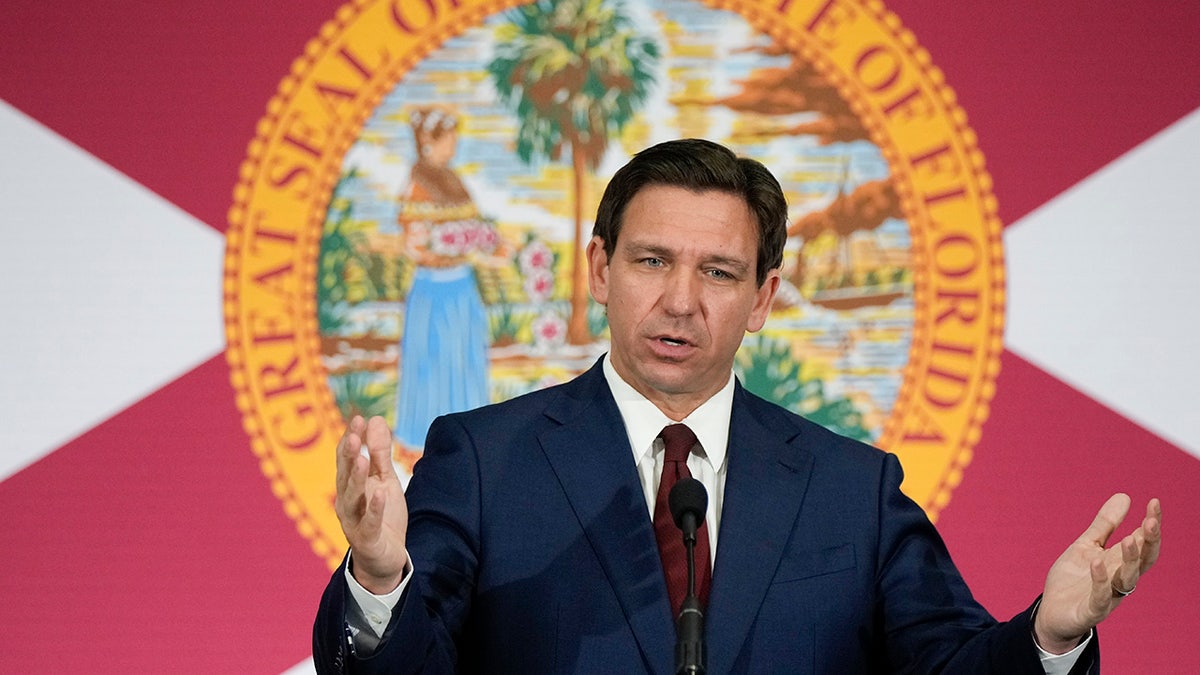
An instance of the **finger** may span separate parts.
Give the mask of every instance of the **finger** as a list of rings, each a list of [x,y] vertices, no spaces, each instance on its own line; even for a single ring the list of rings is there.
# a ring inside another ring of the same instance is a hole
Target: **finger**
[[[1141,550],[1140,573],[1145,573],[1154,565],[1158,558],[1160,550],[1162,533],[1161,528],[1162,516],[1161,505],[1158,499],[1152,499],[1147,506],[1147,514],[1143,522],[1141,529],[1144,533],[1145,540]]]
[[[1089,603],[1096,623],[1105,618],[1110,610],[1110,606],[1113,599],[1113,590],[1104,564],[1101,557],[1094,558],[1090,565],[1091,588],[1089,596]]]
[[[1113,590],[1121,594],[1127,594],[1133,590],[1137,584],[1140,566],[1140,543],[1138,534],[1132,534],[1122,539],[1119,545],[1121,550],[1122,563],[1114,572],[1112,580]]]
[[[355,416],[351,421],[338,447],[338,488],[335,504],[335,511],[343,520],[344,529],[353,528],[360,517],[364,507],[361,501],[366,484],[368,462],[362,455],[362,439],[365,434],[366,422],[359,416]]]
[[[1130,507],[1130,498],[1122,493],[1117,493],[1108,499],[1100,509],[1092,523],[1081,536],[1079,540],[1105,547],[1109,538],[1124,519]]]
[[[366,434],[366,443],[370,457],[370,473],[385,479],[395,475],[392,457],[393,436],[385,420],[381,417],[376,416],[371,418],[367,423]]]
[[[351,420],[336,449],[336,487],[338,494],[343,492],[352,472],[355,460],[359,456],[361,449],[362,437],[366,426],[362,416],[355,415]]]
[[[387,496],[386,490],[380,487],[376,487],[371,495],[365,511],[359,523],[359,533],[368,541],[377,541],[382,525],[384,511],[386,507]]]

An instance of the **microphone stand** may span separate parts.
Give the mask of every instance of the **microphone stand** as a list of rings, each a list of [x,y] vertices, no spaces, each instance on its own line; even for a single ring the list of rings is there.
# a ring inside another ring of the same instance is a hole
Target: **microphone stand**
[[[675,674],[702,675],[706,673],[706,649],[703,637],[704,629],[704,613],[696,593],[696,571],[695,548],[697,527],[695,514],[687,511],[683,516],[683,534],[687,557],[687,593],[681,605],[680,613],[677,618],[676,665]]]

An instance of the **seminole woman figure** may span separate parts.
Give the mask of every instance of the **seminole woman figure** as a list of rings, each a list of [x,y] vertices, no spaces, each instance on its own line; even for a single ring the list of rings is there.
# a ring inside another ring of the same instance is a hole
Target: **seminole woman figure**
[[[456,152],[458,117],[450,108],[425,106],[412,110],[410,121],[418,155],[408,182],[396,202],[403,250],[416,267],[405,305],[399,371],[398,399],[395,432],[402,454],[421,450],[430,422],[439,415],[470,409],[488,403],[488,326],[471,259],[495,253],[500,241],[493,224],[483,219],[461,180],[449,165]]]

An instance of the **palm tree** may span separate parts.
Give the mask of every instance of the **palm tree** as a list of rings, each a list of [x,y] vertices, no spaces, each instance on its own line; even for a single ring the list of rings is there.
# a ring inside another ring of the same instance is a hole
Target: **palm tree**
[[[488,68],[502,103],[512,107],[519,121],[516,151],[521,160],[530,165],[536,156],[559,162],[569,152],[573,170],[574,239],[572,249],[571,310],[567,338],[571,344],[583,344],[592,340],[587,323],[587,286],[583,239],[583,209],[585,178],[598,168],[608,147],[610,137],[619,134],[648,95],[659,56],[658,46],[650,39],[636,34],[632,23],[618,0],[537,0],[508,12],[508,22],[497,29],[497,51]]]

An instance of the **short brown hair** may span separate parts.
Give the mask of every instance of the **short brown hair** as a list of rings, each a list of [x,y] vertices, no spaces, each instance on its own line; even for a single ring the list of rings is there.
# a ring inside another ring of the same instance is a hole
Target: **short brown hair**
[[[756,217],[758,228],[756,279],[759,287],[765,282],[768,272],[781,266],[783,250],[787,239],[787,204],[778,181],[764,165],[753,159],[739,157],[726,147],[704,139],[680,139],[657,144],[639,152],[613,176],[606,188],[598,207],[593,233],[604,241],[604,251],[611,259],[621,228],[624,211],[638,191],[652,185],[679,187],[698,192],[713,190],[734,194],[743,198]]]

